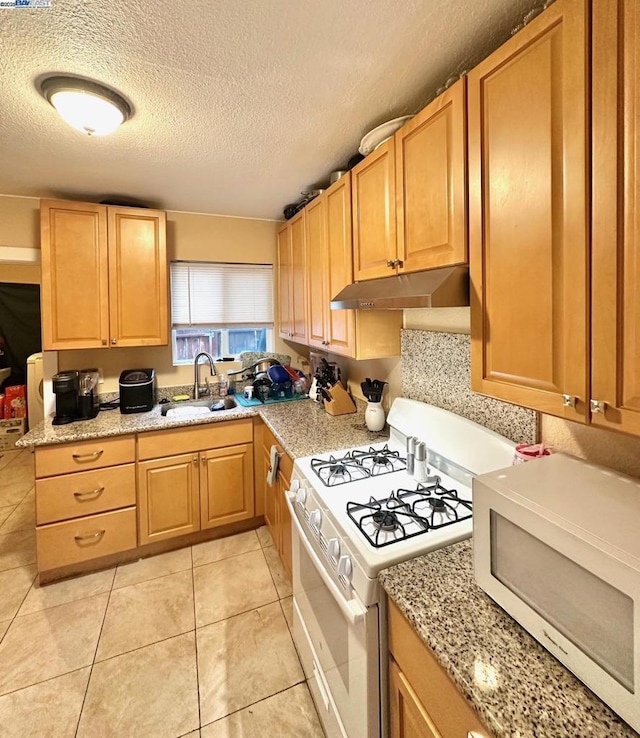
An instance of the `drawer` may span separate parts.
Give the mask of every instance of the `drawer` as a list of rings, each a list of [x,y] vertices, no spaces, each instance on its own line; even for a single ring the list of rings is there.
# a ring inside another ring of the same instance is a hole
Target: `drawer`
[[[38,571],[42,572],[136,548],[137,544],[136,523],[136,507],[86,517],[36,528],[37,558]]]
[[[194,427],[179,428],[174,430],[156,431],[141,433],[138,437],[138,460],[145,460],[201,451],[253,442],[253,426],[251,418],[233,421],[225,421]]]
[[[55,522],[136,505],[136,476],[134,463],[126,465],[41,479],[36,480],[36,513],[37,525]]]
[[[39,478],[130,463],[135,461],[135,440],[133,435],[113,438],[104,438],[70,444],[66,444],[35,448],[35,461],[36,477]]]
[[[392,600],[388,599],[389,639],[389,649],[398,666],[443,738],[454,736],[467,736],[470,732],[480,737],[491,735],[480,721],[478,716],[436,660],[431,651],[423,642]]]

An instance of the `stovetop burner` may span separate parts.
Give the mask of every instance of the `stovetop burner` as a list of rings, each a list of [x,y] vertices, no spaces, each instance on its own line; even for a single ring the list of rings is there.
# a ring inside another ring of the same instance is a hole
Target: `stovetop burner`
[[[373,513],[372,519],[373,525],[378,529],[387,532],[395,531],[399,525],[398,517],[392,511],[379,510]]]
[[[391,493],[389,497],[378,500],[372,498],[366,504],[347,502],[347,511],[349,516],[372,546],[379,548],[448,526],[471,517],[472,513],[472,503],[459,497],[457,491],[445,489],[440,483],[440,478],[436,476],[428,479],[426,483],[418,485],[416,489],[400,489]]]
[[[375,449],[371,446],[367,451],[359,450],[349,451],[340,458],[336,458],[332,455],[327,459],[321,459],[315,458],[311,460],[311,468],[323,483],[329,487],[365,479],[406,469],[406,459],[400,456],[400,452],[390,450],[386,444],[383,449]]]

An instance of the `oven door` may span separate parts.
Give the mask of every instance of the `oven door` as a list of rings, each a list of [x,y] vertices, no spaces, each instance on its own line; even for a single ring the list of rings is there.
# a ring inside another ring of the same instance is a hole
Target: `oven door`
[[[294,613],[294,638],[312,694],[328,738],[378,738],[380,733],[379,617],[377,605],[365,608],[353,592],[338,576],[317,537],[317,532],[310,529],[303,512],[287,497],[292,519]]]

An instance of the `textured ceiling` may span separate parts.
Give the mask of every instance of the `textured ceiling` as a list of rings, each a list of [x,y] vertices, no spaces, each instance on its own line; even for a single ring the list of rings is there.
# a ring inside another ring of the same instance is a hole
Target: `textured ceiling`
[[[166,209],[280,219],[283,205],[297,199],[302,188],[320,181],[354,155],[363,134],[385,120],[420,109],[451,74],[469,68],[499,44],[532,4],[531,0],[239,0],[184,0],[180,2],[53,0],[50,10],[0,10],[0,194],[96,199],[111,195],[132,197]],[[88,139],[65,124],[35,90],[34,79],[51,72],[88,76],[118,89],[133,103],[136,116],[110,137]]]

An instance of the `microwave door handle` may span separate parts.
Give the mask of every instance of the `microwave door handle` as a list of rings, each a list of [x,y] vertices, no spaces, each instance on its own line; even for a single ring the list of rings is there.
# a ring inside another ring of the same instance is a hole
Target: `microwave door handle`
[[[339,588],[327,573],[321,561],[316,553],[311,546],[307,538],[293,506],[293,502],[289,495],[285,495],[286,500],[296,532],[306,552],[313,563],[315,568],[332,595],[344,615],[352,626],[361,622],[364,618],[367,612],[366,608],[356,599],[346,600]]]

